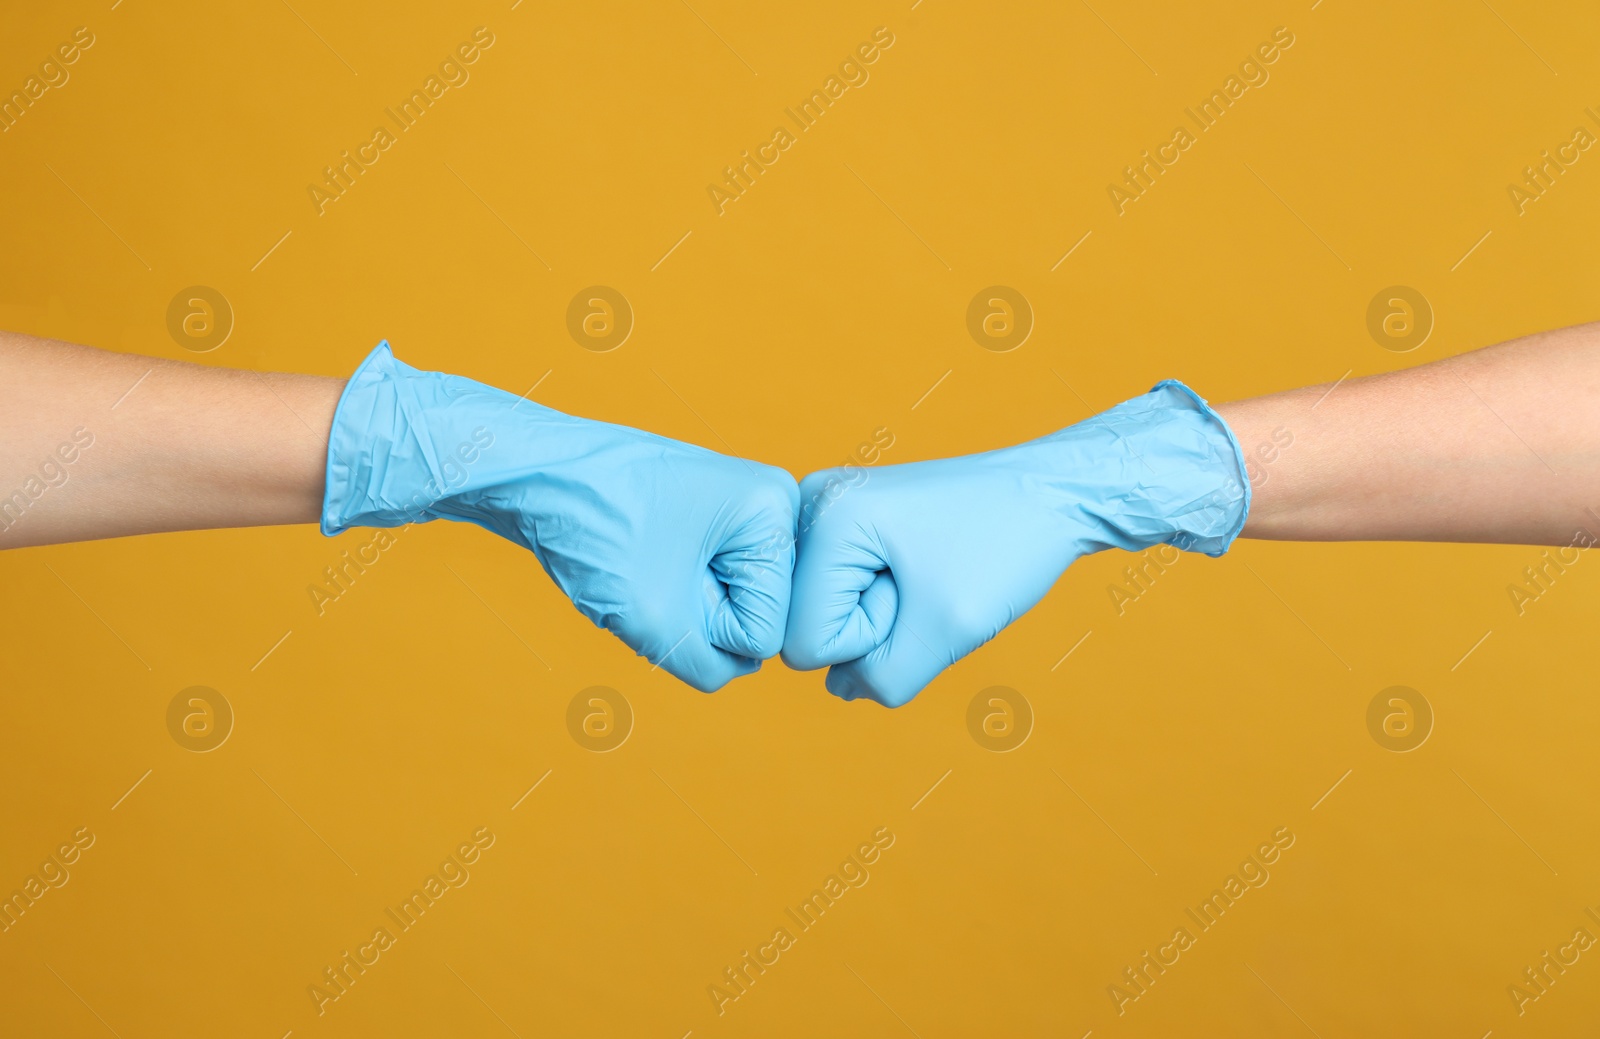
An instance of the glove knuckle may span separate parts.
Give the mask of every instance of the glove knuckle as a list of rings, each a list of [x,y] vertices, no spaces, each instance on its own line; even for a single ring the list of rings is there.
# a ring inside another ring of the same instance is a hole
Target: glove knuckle
[[[845,484],[839,483],[831,485],[819,485],[814,494],[802,495],[799,509],[798,526],[802,535],[820,530],[827,531],[849,522],[857,511],[845,493]]]
[[[776,481],[764,481],[758,484],[750,499],[763,513],[775,516],[783,516],[790,524],[797,508],[797,493],[793,482],[790,478],[786,485]]]
[[[906,690],[879,690],[878,695],[878,702],[891,709],[902,707],[911,701],[917,694],[913,691],[907,691]]]
[[[752,647],[755,651],[757,658],[763,660],[772,658],[781,652],[784,642],[784,633],[781,627],[773,626],[767,626],[766,630],[758,636],[754,636],[752,640]]]
[[[871,665],[866,665],[859,669],[856,678],[860,693],[887,708],[896,708],[902,706],[916,696],[919,688],[909,685],[904,676],[886,662],[881,661]]]
[[[798,488],[802,503],[821,498],[831,500],[838,497],[844,489],[860,481],[852,479],[852,472],[843,469],[833,468],[818,471],[808,475]]]
[[[819,639],[812,635],[791,635],[783,643],[781,652],[784,663],[793,670],[812,671],[828,665],[829,661],[823,657],[821,651],[822,647]]]
[[[764,466],[765,483],[770,486],[786,500],[792,501],[798,495],[798,485],[790,472],[783,468],[772,466]]]
[[[718,680],[696,673],[686,673],[675,676],[699,692],[706,694],[711,694],[718,691],[727,684],[727,680]]]
[[[752,655],[759,659],[765,660],[777,655],[783,649],[785,634],[784,625],[781,619],[776,621],[771,618],[757,614],[747,614],[740,617],[740,625]]]

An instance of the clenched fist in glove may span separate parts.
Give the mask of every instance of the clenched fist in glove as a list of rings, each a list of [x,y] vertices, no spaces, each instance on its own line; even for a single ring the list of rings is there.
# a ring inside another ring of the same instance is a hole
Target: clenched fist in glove
[[[843,699],[868,698],[890,707],[905,704],[942,671],[992,638],[1037,603],[1075,559],[1112,547],[1134,551],[1160,544],[1220,556],[1242,529],[1250,499],[1242,459],[1231,431],[1203,400],[1179,382],[1165,381],[1148,393],[1044,438],[976,455],[876,468],[857,486],[848,488],[835,470],[811,474],[800,485],[804,511],[783,659],[792,667],[808,670],[831,665],[826,688]]]
[[[353,526],[390,527],[441,518],[473,522],[530,550],[580,612],[650,661],[701,691],[714,691],[780,651],[788,612],[798,491],[788,472],[618,425],[569,416],[466,378],[414,369],[395,359],[382,342],[351,376],[337,407],[329,441],[322,531],[331,535]]]

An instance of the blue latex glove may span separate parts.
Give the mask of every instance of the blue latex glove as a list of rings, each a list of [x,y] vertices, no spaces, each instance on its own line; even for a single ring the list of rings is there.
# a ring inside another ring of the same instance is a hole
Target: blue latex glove
[[[350,379],[336,410],[330,438],[321,531],[331,536],[353,526],[392,527],[441,518],[473,522],[528,549],[581,612],[648,660],[701,691],[712,692],[732,679],[755,671],[781,648],[790,595],[798,489],[790,473],[622,426],[570,416],[466,378],[414,369],[395,359],[385,341],[371,352]]]
[[[1135,552],[1161,543],[1220,556],[1242,529],[1250,501],[1242,456],[1232,432],[1199,396],[1170,379],[1143,395],[1047,437],[1005,449],[969,456],[856,471],[824,470],[801,482],[801,532],[784,656],[789,666],[806,670],[832,665],[826,684],[831,693],[845,699],[867,698],[892,707],[908,702],[943,670],[984,644],[1037,603],[1074,560],[1112,546]]]

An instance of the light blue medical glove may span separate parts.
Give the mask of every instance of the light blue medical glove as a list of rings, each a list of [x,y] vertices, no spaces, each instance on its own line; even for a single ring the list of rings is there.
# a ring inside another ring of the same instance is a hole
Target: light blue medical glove
[[[755,671],[781,648],[789,602],[798,489],[790,473],[629,428],[570,416],[467,378],[413,369],[394,358],[386,341],[374,349],[351,377],[336,410],[330,438],[321,531],[331,536],[353,526],[392,527],[441,518],[473,522],[528,549],[581,612],[649,661],[703,692],[715,691],[733,678]]]
[[[791,667],[806,670],[832,665],[826,684],[831,693],[847,700],[864,697],[893,708],[909,701],[943,670],[981,646],[1037,603],[1074,560],[1112,546],[1134,552],[1162,543],[1215,556],[1223,554],[1244,525],[1250,492],[1238,443],[1222,419],[1185,385],[1169,379],[1144,395],[1040,440],[976,455],[872,469],[833,469],[812,474],[802,481],[799,549],[783,658]]]

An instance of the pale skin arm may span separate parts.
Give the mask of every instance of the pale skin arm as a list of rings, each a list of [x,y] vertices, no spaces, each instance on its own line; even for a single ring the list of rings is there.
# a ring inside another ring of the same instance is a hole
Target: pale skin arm
[[[1254,501],[1243,536],[1282,540],[1409,540],[1571,545],[1578,528],[1600,529],[1600,466],[1600,322],[1532,336],[1407,370],[1220,405],[1217,410],[1235,431],[1250,463]],[[329,429],[345,381],[325,377],[229,370],[115,353],[0,332],[0,548],[180,530],[316,522],[320,517]],[[27,507],[3,511],[21,492]]]
[[[1480,542],[1571,545],[1581,526],[1592,538],[1600,523],[1600,322],[1534,335],[1405,370],[1220,405],[1217,410],[1234,430],[1249,461],[1254,501],[1242,536],[1262,539],[1324,541],[1373,540]]]
[[[232,370],[107,351],[0,331],[0,549],[168,531],[316,522],[321,514],[329,429],[345,380],[325,377]]]

